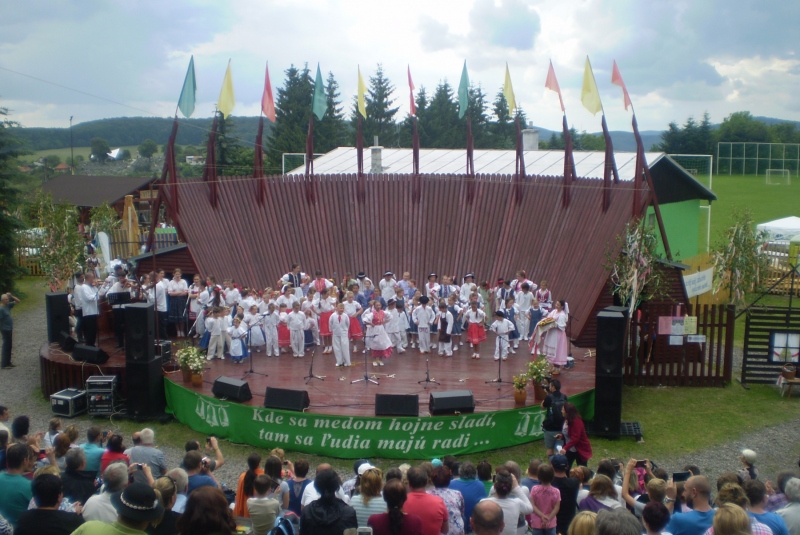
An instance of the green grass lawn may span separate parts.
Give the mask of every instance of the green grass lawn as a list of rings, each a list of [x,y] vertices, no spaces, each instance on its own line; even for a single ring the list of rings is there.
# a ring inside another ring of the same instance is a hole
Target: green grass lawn
[[[44,294],[50,290],[45,277],[33,277],[27,276],[16,279],[14,293],[22,301],[14,307],[14,315],[15,315],[44,306]]]
[[[37,161],[39,158],[54,155],[59,156],[62,162],[67,162],[67,161],[71,154],[71,149],[67,146],[66,148],[52,149],[35,151],[28,155],[23,156],[19,158],[20,161],[29,163]],[[84,160],[88,161],[91,151],[90,147],[74,147],[74,154],[76,157],[79,155],[83,156]],[[124,146],[120,148],[129,150],[134,157],[137,153],[138,145],[133,146]],[[112,146],[111,149],[117,148]]]

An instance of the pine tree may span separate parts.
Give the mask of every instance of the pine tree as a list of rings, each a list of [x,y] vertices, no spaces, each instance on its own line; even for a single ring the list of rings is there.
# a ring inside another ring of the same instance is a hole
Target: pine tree
[[[418,121],[417,126],[418,133],[420,137],[420,144],[421,148],[429,147],[428,140],[424,131],[424,125],[421,119],[427,115],[428,102],[426,90],[424,86],[420,86],[415,101],[417,112],[417,117]],[[413,147],[413,118],[409,113],[399,126],[398,140],[400,147],[409,148]]]
[[[311,108],[314,88],[314,83],[307,65],[301,71],[292,65],[285,72],[287,77],[283,86],[277,90],[276,111],[276,121],[271,131],[268,146],[268,163],[270,172],[280,172],[282,167],[282,153],[304,153],[309,119],[312,112]],[[287,171],[291,168],[293,164],[287,164]]]
[[[392,107],[396,100],[391,98],[395,88],[385,76],[382,65],[378,63],[376,75],[369,77],[369,85],[365,98],[367,118],[363,120],[363,133],[365,145],[370,146],[373,142],[373,137],[377,136],[381,145],[387,147],[398,147],[398,129],[394,119],[399,107]],[[357,130],[358,115],[357,96],[353,100],[353,105],[351,119],[353,140]]]
[[[426,147],[435,148],[455,148],[464,146],[463,122],[459,122],[457,103],[454,99],[454,93],[452,88],[446,80],[438,85],[427,109],[424,114],[420,115],[420,124],[424,123],[426,134]]]
[[[509,107],[501,87],[496,95],[492,108],[496,119],[491,128],[492,141],[491,146],[496,149],[514,149],[516,145],[516,136],[514,120],[510,113]]]
[[[491,138],[489,130],[489,123],[487,113],[488,107],[485,94],[480,86],[470,85],[469,90],[469,104],[466,114],[471,120],[471,127],[472,131],[474,148],[482,149],[491,148]],[[463,146],[466,147],[466,137],[464,137]]]
[[[315,148],[315,152],[322,153],[328,152],[346,143],[348,125],[345,121],[342,104],[340,99],[339,86],[334,77],[333,73],[330,71],[326,83],[327,111],[322,121],[318,121],[315,126],[314,138]]]

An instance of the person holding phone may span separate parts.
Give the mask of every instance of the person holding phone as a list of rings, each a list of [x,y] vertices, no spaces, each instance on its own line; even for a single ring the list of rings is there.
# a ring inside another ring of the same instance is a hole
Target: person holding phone
[[[711,485],[708,479],[704,476],[692,476],[685,482],[682,498],[686,504],[692,507],[692,511],[672,516],[665,530],[674,535],[690,535],[696,533],[702,533],[712,525],[715,511],[710,505]],[[667,485],[665,504],[672,515],[677,492],[674,480]]]

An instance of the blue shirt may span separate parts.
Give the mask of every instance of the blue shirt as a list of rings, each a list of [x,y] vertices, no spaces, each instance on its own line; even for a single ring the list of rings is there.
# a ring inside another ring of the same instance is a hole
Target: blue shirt
[[[673,515],[664,530],[674,535],[695,535],[704,533],[708,528],[712,526],[715,510],[711,510],[706,512],[691,511],[687,513]]]
[[[32,497],[31,481],[21,475],[12,475],[5,472],[0,473],[0,515],[7,520],[9,524],[16,528],[20,515],[28,509],[28,505]]]
[[[94,443],[83,443],[79,447],[84,450],[86,458],[86,464],[85,471],[94,472],[99,472],[101,465],[101,458],[106,449]]]
[[[218,488],[218,484],[212,477],[205,475],[200,474],[196,474],[188,477],[188,484],[187,495],[191,494],[191,492],[197,488],[204,486],[210,486]]]
[[[469,519],[471,518],[474,506],[481,500],[487,497],[486,488],[483,482],[475,479],[456,479],[451,481],[449,488],[461,492],[464,499],[464,525],[466,534],[472,532]]]
[[[772,531],[774,535],[791,535],[783,518],[779,515],[772,512],[768,512],[757,514],[749,511],[748,514],[759,522],[768,526]]]

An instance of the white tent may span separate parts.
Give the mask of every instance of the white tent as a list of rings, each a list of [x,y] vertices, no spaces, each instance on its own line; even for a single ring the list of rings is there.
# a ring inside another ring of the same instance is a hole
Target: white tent
[[[800,217],[792,216],[791,216],[763,223],[757,225],[757,231],[767,231],[769,240],[790,240],[796,236],[800,236]]]

